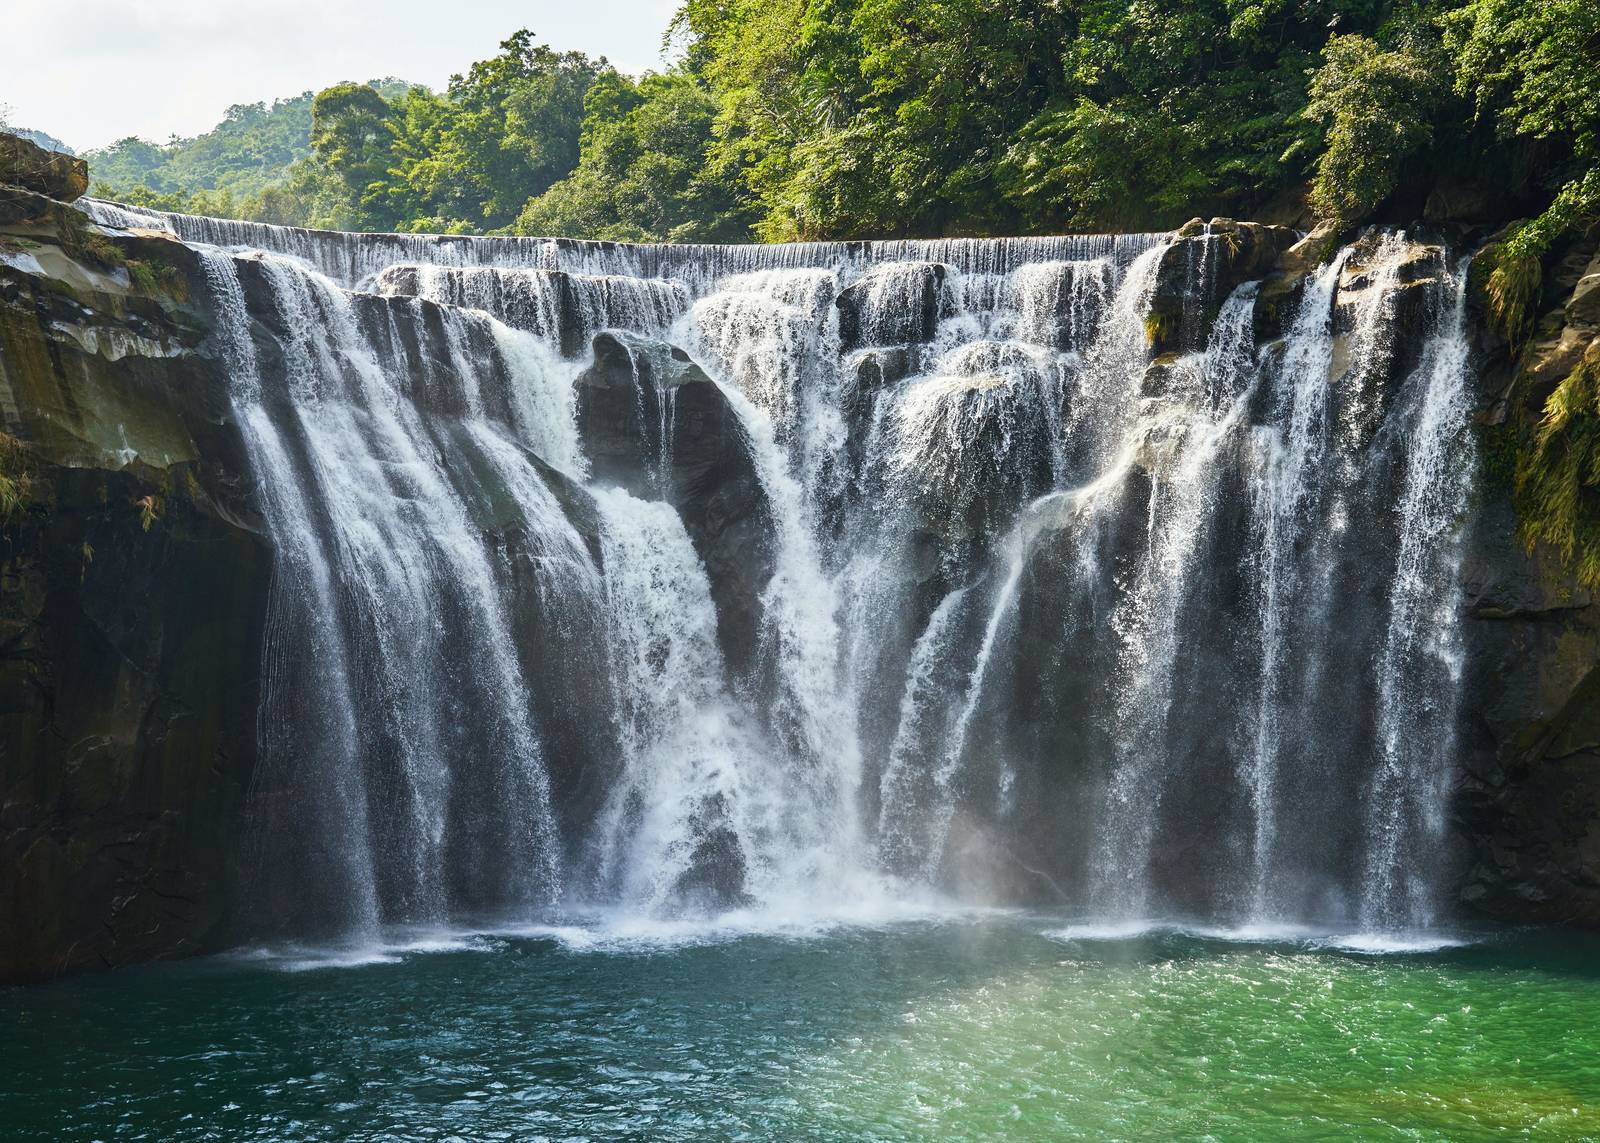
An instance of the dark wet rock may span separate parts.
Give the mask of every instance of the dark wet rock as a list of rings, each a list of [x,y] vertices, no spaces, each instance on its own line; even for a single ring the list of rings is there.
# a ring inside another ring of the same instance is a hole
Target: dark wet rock
[[[1600,328],[1600,255],[1596,255],[1585,266],[1584,270],[1564,308],[1564,316],[1568,325],[1584,329]]]
[[[0,926],[0,982],[209,951],[224,941],[240,876],[243,807],[254,764],[260,652],[271,556],[254,520],[238,436],[227,424],[225,368],[211,353],[203,311],[181,297],[190,287],[183,266],[148,267],[161,248],[128,239],[85,252],[77,227],[47,212],[32,232],[10,219],[0,243],[24,245],[28,256],[0,268],[0,404],[10,477],[26,474],[26,494],[0,529]]]
[[[1500,919],[1571,923],[1600,928],[1600,603],[1570,579],[1556,554],[1542,548],[1528,554],[1515,539],[1515,518],[1503,494],[1490,498],[1475,524],[1475,541],[1465,573],[1467,664],[1463,703],[1467,733],[1456,815],[1472,856],[1461,890],[1461,901],[1473,911]]]
[[[693,828],[696,840],[689,857],[689,867],[677,880],[673,888],[681,903],[693,908],[716,911],[747,904],[750,900],[744,889],[747,873],[746,864],[737,831],[726,821],[726,807],[718,794],[707,799],[695,815]]]
[[[31,141],[12,134],[0,132],[0,182],[21,188],[63,202],[71,202],[88,192],[88,164],[83,159],[42,148]]]
[[[836,301],[841,346],[847,351],[865,346],[888,346],[924,343],[932,340],[939,323],[946,267],[932,263],[909,263],[875,268],[840,292]]]
[[[1276,265],[1265,278],[1258,295],[1255,313],[1255,334],[1258,344],[1264,344],[1281,336],[1295,315],[1306,279],[1331,258],[1336,249],[1338,232],[1332,224],[1324,222],[1283,252]]]
[[[1469,911],[1502,921],[1565,923],[1600,929],[1600,598],[1577,582],[1560,554],[1541,544],[1529,549],[1521,541],[1507,478],[1490,470],[1470,526],[1468,556],[1463,573],[1465,658],[1462,775],[1456,803],[1456,826],[1467,843],[1469,857],[1458,899]],[[1514,362],[1485,370],[1485,401],[1492,402],[1488,442],[1519,429],[1499,422],[1510,416],[1527,423],[1540,417],[1547,396],[1595,344],[1589,309],[1597,260],[1591,247],[1574,249],[1546,274],[1555,304],[1539,321],[1536,335]],[[1504,342],[1493,341],[1488,347],[1504,355]]]
[[[16,223],[35,223],[47,219],[60,204],[45,196],[16,186],[0,185],[0,226]]]
[[[1157,354],[1201,346],[1223,301],[1242,284],[1263,279],[1280,265],[1280,259],[1296,242],[1299,236],[1289,228],[1218,218],[1206,223],[1197,218],[1181,228],[1163,255],[1157,271],[1147,327],[1152,347]]]
[[[612,331],[594,337],[594,362],[577,380],[578,429],[596,481],[618,485],[639,497],[668,500],[677,509],[707,570],[724,653],[736,671],[749,669],[756,653],[761,615],[760,600],[773,571],[772,517],[742,425],[723,392],[682,349],[653,339]]]

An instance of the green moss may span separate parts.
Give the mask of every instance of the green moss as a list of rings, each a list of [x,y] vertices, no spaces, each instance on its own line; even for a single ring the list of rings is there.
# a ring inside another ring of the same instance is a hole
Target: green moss
[[[1530,548],[1537,543],[1548,543],[1559,552],[1585,586],[1600,589],[1600,341],[1591,344],[1580,362],[1546,399],[1542,417],[1530,438],[1518,451],[1514,481],[1516,504],[1522,520],[1522,536]]]
[[[8,433],[0,433],[0,521],[6,521],[29,499],[32,489],[32,475],[28,450],[22,442]]]
[[[1163,312],[1151,312],[1144,318],[1144,330],[1147,344],[1154,346],[1164,344],[1177,335],[1182,315]]]
[[[1542,262],[1539,254],[1525,251],[1513,241],[1488,247],[1478,255],[1474,278],[1481,283],[1480,296],[1491,324],[1515,351],[1525,343],[1534,326],[1543,281]]]
[[[61,208],[55,212],[61,248],[76,260],[108,271],[123,267],[126,260],[120,248],[95,227],[85,215],[73,208]]]
[[[131,285],[135,291],[148,296],[165,296],[181,302],[187,299],[187,282],[179,270],[170,264],[143,259],[128,259],[126,265]]]
[[[1519,459],[1526,434],[1522,426],[1513,421],[1502,425],[1483,428],[1479,433],[1479,454],[1482,459],[1484,480],[1489,486],[1503,489],[1514,487]]]

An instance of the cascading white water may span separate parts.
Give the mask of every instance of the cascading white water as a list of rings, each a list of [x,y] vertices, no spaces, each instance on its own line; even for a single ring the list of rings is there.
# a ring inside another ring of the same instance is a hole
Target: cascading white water
[[[1260,285],[1221,282],[1229,252],[1210,226],[1179,248],[1160,236],[775,247],[632,247],[544,240],[319,235],[85,204],[108,225],[160,225],[186,239],[271,254],[202,253],[236,374],[233,401],[279,560],[267,720],[298,715],[317,742],[281,784],[320,807],[305,828],[347,929],[596,904],[648,914],[844,909],[843,896],[978,884],[1049,894],[1104,915],[1133,918],[1189,909],[1265,922],[1318,919],[1388,931],[1432,923],[1460,657],[1453,619],[1460,522],[1471,485],[1470,390],[1460,274],[1430,263],[1404,235],[1376,235],[1307,278],[1281,334],[1258,345]],[[730,454],[746,462],[761,507],[746,550],[717,547],[731,505],[714,482]],[[728,423],[700,395],[684,414],[667,344],[678,344],[712,379]],[[1388,584],[1386,613],[1338,638],[1337,603],[1370,579]],[[601,383],[633,386],[633,411],[617,423],[580,416],[581,395]],[[1177,352],[1153,359],[1151,308],[1179,275]],[[749,647],[728,628],[740,562],[759,569]],[[590,339],[607,328],[629,331],[623,374],[604,382]],[[1395,331],[1417,308],[1405,290],[1430,291],[1415,366],[1390,379],[1408,342]],[[1353,824],[1322,839],[1304,830],[1323,798],[1339,800]],[[592,451],[599,431],[640,433],[638,457]],[[1347,757],[1325,728],[1340,718],[1355,730]],[[269,753],[288,758],[300,737],[288,733]]]
[[[1436,881],[1425,872],[1443,831],[1462,659],[1457,593],[1462,547],[1460,531],[1477,467],[1470,427],[1472,400],[1468,383],[1470,346],[1466,321],[1467,267],[1464,263],[1449,270],[1435,333],[1400,395],[1403,419],[1393,431],[1409,455],[1397,506],[1399,541],[1382,651],[1378,662],[1377,763],[1367,796],[1368,843],[1360,914],[1365,929],[1394,932],[1436,922]]]
[[[694,874],[698,847],[719,843],[735,851],[722,857],[738,867],[748,892],[758,895],[771,886],[794,841],[814,848],[820,838],[794,838],[785,811],[787,779],[778,756],[729,692],[706,572],[677,513],[666,502],[638,500],[619,488],[598,491],[611,647],[621,685],[617,717],[624,759],[622,776],[611,790],[598,827],[599,879],[625,902],[656,910],[674,901]]]
[[[257,471],[263,511],[277,547],[260,724],[263,755],[268,766],[284,765],[292,752],[310,745],[333,814],[329,829],[346,840],[329,857],[340,863],[346,928],[356,936],[371,938],[381,920],[358,743],[358,718],[350,651],[338,618],[335,579],[317,533],[317,527],[279,433],[263,404],[263,388],[243,292],[232,258],[220,251],[201,249],[201,264],[215,301],[221,335],[232,366],[230,399]],[[298,658],[315,666],[303,688],[282,696],[273,686],[284,678],[286,665]],[[291,721],[312,731],[303,738],[288,732]]]
[[[1099,865],[1093,890],[1102,909],[1134,916],[1144,915],[1148,905],[1144,873],[1156,835],[1162,795],[1176,761],[1169,734],[1176,661],[1182,649],[1179,626],[1188,598],[1190,566],[1206,538],[1216,501],[1219,452],[1241,425],[1253,392],[1254,341],[1252,327],[1257,288],[1253,282],[1237,289],[1223,304],[1205,351],[1172,362],[1163,373],[1165,389],[1137,430],[1142,447],[1150,452],[1150,488],[1146,518],[1146,547],[1110,620],[1118,639],[1117,756],[1100,825]]]
[[[1274,422],[1257,430],[1260,439],[1252,489],[1255,579],[1259,603],[1257,691],[1243,773],[1252,808],[1250,908],[1255,919],[1268,919],[1274,910],[1270,897],[1276,865],[1280,757],[1283,751],[1290,613],[1299,574],[1295,553],[1307,524],[1306,515],[1319,481],[1326,429],[1328,372],[1332,359],[1332,301],[1347,251],[1307,282],[1273,380]]]

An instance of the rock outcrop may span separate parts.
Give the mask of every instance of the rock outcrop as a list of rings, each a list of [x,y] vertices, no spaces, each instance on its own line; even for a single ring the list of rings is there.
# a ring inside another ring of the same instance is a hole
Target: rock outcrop
[[[31,141],[15,135],[0,133],[0,182],[61,201],[72,202],[87,192],[89,183],[87,163],[83,159],[42,148]]]
[[[1216,217],[1208,223],[1196,218],[1178,231],[1176,240],[1165,250],[1158,268],[1146,325],[1152,346],[1157,355],[1201,345],[1221,304],[1239,285],[1266,277],[1278,266],[1281,258],[1299,239],[1295,232],[1287,228]]]
[[[758,641],[762,595],[773,573],[772,516],[740,422],[721,390],[683,350],[663,342],[611,330],[593,338],[594,362],[577,380],[577,414],[580,434],[596,480],[621,486],[640,498],[668,500],[677,509],[708,573],[723,652],[737,673],[752,668]]]
[[[875,268],[840,292],[836,300],[841,345],[846,351],[867,345],[888,346],[922,343],[932,339],[941,315],[945,266],[934,263],[897,263]],[[902,304],[909,297],[911,304]]]
[[[195,252],[167,236],[103,230],[70,205],[88,182],[81,162],[0,137],[0,823],[0,983],[204,951],[226,943],[245,866],[249,788],[279,799],[262,820],[292,819],[294,789],[256,771],[260,673],[272,564],[230,406],[228,373]],[[1479,338],[1487,474],[1466,533],[1462,774],[1452,825],[1465,855],[1458,901],[1487,918],[1600,925],[1600,599],[1572,580],[1554,553],[1521,545],[1509,487],[1494,458],[1496,424],[1539,405],[1586,354],[1600,354],[1600,258],[1591,247],[1568,250],[1546,284],[1547,311],[1515,364],[1491,334]],[[660,330],[688,304],[674,288],[540,270],[438,270],[396,265],[349,303],[356,322],[415,369],[404,396],[444,422],[467,417],[437,330],[450,306],[482,307],[593,362],[577,380],[577,427],[595,479],[675,506],[708,573],[722,648],[735,677],[751,683],[760,671],[762,596],[774,574],[774,523],[749,442],[727,396],[682,349],[649,337],[600,330],[615,313]],[[1116,746],[1090,715],[1104,699],[1085,682],[1111,673],[1102,626],[1058,580],[1088,538],[1063,497],[1056,518],[1025,521],[1033,548],[1017,579],[1016,657],[1040,668],[1015,674],[1004,718],[972,728],[1020,767],[1016,844],[992,855],[992,882],[1008,895],[1048,899],[1075,891],[1016,855],[1091,843],[1082,775]],[[1143,396],[1165,396],[1181,353],[1198,348],[1223,301],[1243,282],[1261,281],[1253,322],[1262,345],[1281,335],[1310,274],[1329,258],[1339,235],[1217,219],[1184,227],[1158,267],[1148,330],[1157,358]],[[927,432],[923,517],[911,536],[921,620],[949,589],[940,556],[1009,529],[1014,520],[990,506],[1028,500],[1050,480],[1049,458],[1022,451],[990,475],[938,467],[966,450],[998,457],[1013,425],[1041,423],[1044,409],[1013,407],[978,365],[958,376],[926,379],[930,409],[960,408],[973,441]],[[943,265],[910,262],[869,271],[834,300],[848,370],[846,464],[858,474],[872,393],[918,374],[952,293]],[[580,662],[579,687],[605,675],[603,614],[573,620],[557,635],[543,618],[567,608],[538,573],[543,551],[520,514],[488,495],[476,520],[509,570],[506,593],[527,675],[549,661]],[[568,816],[592,814],[608,784],[608,745],[582,692],[541,687],[533,700],[551,753],[554,794]],[[707,801],[702,842],[679,894],[716,905],[739,899],[744,873],[734,837]],[[1163,826],[1170,847],[1151,859],[1159,885],[1190,887],[1233,856],[1214,843],[1220,821],[1200,815]],[[1444,247],[1413,242],[1391,269],[1393,334],[1405,343],[1439,293]],[[1113,489],[1100,548],[1118,562],[1141,545],[1156,461],[1142,456]],[[280,369],[273,346],[290,333],[256,262],[237,263],[264,372]],[[1374,282],[1371,237],[1358,244],[1340,280],[1334,328],[1348,339]],[[540,460],[537,469],[597,561],[599,524],[589,492]],[[1185,711],[1197,790],[1225,786],[1226,744],[1208,741],[1204,710]],[[1243,625],[1254,602],[1231,570],[1195,586],[1211,602],[1207,622]],[[955,828],[967,847],[1001,845],[978,805]],[[1376,388],[1389,393],[1415,361],[1404,343]],[[1191,661],[1175,668],[1196,680],[1227,677],[1229,663]],[[501,402],[510,382],[487,365],[475,391]],[[1250,524],[1231,508],[1214,528],[1232,536]],[[486,324],[461,336],[499,337]]]
[[[61,200],[82,193],[82,164],[0,137],[0,179],[22,178],[26,185],[0,189],[0,578],[0,983],[205,951],[223,942],[239,873],[242,809],[254,759],[258,669],[271,560],[242,488],[239,448],[218,399],[227,390],[204,308],[196,304],[192,253],[174,240],[106,235]]]
[[[1457,815],[1470,853],[1460,900],[1470,909],[1493,919],[1600,926],[1600,599],[1575,580],[1558,554],[1541,545],[1529,549],[1521,542],[1504,450],[1513,447],[1519,424],[1539,417],[1546,397],[1586,354],[1600,353],[1600,257],[1592,241],[1565,251],[1546,282],[1547,305],[1529,344],[1512,361],[1503,343],[1479,321],[1485,359],[1483,428],[1488,454],[1481,507],[1471,525],[1471,552],[1465,575],[1467,645],[1465,699],[1468,733]]]

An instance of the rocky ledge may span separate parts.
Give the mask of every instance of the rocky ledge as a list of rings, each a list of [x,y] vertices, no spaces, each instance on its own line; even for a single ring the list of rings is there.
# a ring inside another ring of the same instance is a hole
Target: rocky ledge
[[[223,937],[237,875],[243,803],[254,759],[257,673],[270,562],[239,480],[238,443],[217,400],[226,389],[191,251],[165,236],[103,233],[69,204],[85,187],[83,164],[0,135],[0,195],[0,699],[0,983],[188,954],[216,947]]]

